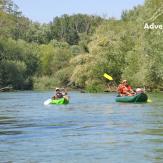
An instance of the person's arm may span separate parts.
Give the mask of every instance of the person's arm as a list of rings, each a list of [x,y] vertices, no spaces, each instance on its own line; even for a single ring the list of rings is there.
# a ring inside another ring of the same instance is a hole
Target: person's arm
[[[117,89],[117,93],[121,96],[123,96],[123,94],[122,85],[120,84]]]
[[[55,98],[55,96],[52,96],[54,97],[50,98],[54,100]]]
[[[62,90],[62,92],[63,96],[67,95],[67,91],[64,87]]]
[[[125,95],[130,96],[136,95],[134,94],[136,93],[132,90],[131,86],[127,85],[129,86],[126,86],[124,90],[123,90]]]
[[[135,93],[131,86],[129,86],[129,92],[133,94],[135,94]]]
[[[119,93],[120,95],[121,91],[121,85],[119,85],[117,89],[117,93]]]

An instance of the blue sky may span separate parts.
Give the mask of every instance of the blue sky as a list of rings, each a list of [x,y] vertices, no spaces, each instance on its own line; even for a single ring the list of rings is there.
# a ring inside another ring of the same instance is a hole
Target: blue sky
[[[37,21],[41,23],[48,23],[48,22],[53,20],[54,17],[63,15],[64,14],[68,14],[70,15],[80,13],[94,15],[104,16],[111,17],[120,18],[121,12],[125,9],[130,9],[134,6],[145,3],[144,2],[144,0],[13,0],[19,7],[21,11],[22,11],[24,16],[26,16],[34,21]]]

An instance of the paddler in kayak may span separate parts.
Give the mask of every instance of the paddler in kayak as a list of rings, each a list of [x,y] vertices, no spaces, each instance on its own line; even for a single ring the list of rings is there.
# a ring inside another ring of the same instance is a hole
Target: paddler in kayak
[[[57,87],[55,90],[55,96],[52,97],[52,99],[56,99],[65,98],[68,100],[68,97],[66,96],[67,94],[67,90],[66,92],[64,88],[61,89]]]
[[[63,95],[61,91],[59,90],[61,89],[57,87],[55,90],[55,95],[51,98],[54,99],[58,99],[63,98]]]
[[[117,89],[118,95],[119,96],[134,96],[135,94],[135,93],[132,88],[128,83],[127,80],[123,80],[121,83],[121,85],[120,83]]]

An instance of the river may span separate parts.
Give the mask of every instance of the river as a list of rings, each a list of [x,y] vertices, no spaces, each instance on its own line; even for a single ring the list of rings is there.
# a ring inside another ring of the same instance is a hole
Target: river
[[[70,104],[57,106],[55,105],[44,106],[43,102],[50,97],[54,93],[47,91],[25,91],[21,92],[0,93],[0,163],[49,163],[49,162],[56,163],[124,163],[154,163],[162,163],[163,161],[163,93],[159,93],[150,94],[150,98],[152,99],[152,103],[139,104],[117,103],[115,101],[116,94],[112,93],[100,94],[92,94],[76,92],[70,92]]]

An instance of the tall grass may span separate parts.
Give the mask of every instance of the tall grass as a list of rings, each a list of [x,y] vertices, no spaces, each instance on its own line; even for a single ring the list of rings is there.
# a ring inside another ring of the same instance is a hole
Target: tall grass
[[[56,78],[51,76],[52,77],[47,76],[37,77],[35,76],[33,79],[33,84],[34,82],[33,89],[36,90],[44,90],[55,89],[53,88],[58,87],[59,83],[59,82]]]

